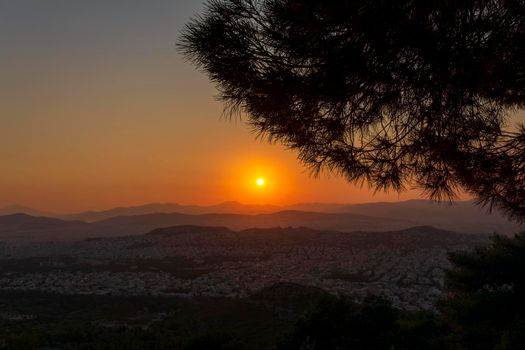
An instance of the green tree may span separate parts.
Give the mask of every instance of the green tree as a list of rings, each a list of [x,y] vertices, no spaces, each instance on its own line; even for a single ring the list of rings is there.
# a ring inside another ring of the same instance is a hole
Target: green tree
[[[492,243],[489,247],[481,248],[473,252],[463,252],[453,253],[449,256],[453,267],[448,270],[446,275],[447,287],[450,293],[448,298],[440,305],[444,320],[450,325],[453,331],[451,341],[462,349],[484,350],[525,349],[525,234],[521,233],[514,238],[495,236]]]
[[[510,113],[525,106],[525,64],[525,6],[523,0],[472,0],[450,1],[408,0],[350,0],[328,1],[306,0],[214,0],[208,2],[206,11],[187,25],[179,45],[185,55],[209,75],[232,112],[244,111],[253,128],[273,141],[279,141],[298,152],[299,158],[316,171],[327,169],[340,173],[352,182],[367,183],[377,190],[402,190],[415,184],[432,199],[451,199],[460,188],[470,193],[482,203],[498,206],[514,218],[525,220],[525,128],[510,129],[506,127]]]
[[[319,303],[316,309],[296,324],[292,333],[280,346],[280,350],[296,350],[300,349],[323,350],[352,349],[389,350],[394,343],[394,337],[396,330],[396,322],[398,318],[398,312],[385,300],[369,296],[361,305],[344,298],[328,297]]]
[[[6,348],[12,350],[31,350],[38,349],[42,342],[42,339],[36,331],[32,329],[25,329],[24,331],[18,332],[7,337],[6,342]]]
[[[350,349],[355,350],[388,350],[392,349],[403,350],[442,350],[446,347],[444,340],[447,329],[434,314],[427,312],[410,313],[394,308],[391,303],[381,298],[369,296],[360,303],[356,303],[344,297],[327,297],[319,303],[317,307],[296,323],[291,334],[286,337],[279,346],[279,350],[315,350],[319,349],[328,350]]]
[[[241,342],[230,335],[225,333],[217,332],[212,332],[204,334],[195,336],[190,339],[184,348],[186,350],[199,350],[203,349],[216,350],[240,350],[244,348]]]

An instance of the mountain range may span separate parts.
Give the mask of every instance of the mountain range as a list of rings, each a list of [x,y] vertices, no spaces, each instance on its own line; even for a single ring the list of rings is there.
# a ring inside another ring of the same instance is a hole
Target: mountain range
[[[74,214],[48,214],[25,207],[13,207],[0,209],[0,217],[0,241],[29,240],[77,240],[92,237],[110,237],[141,234],[159,228],[180,225],[223,226],[233,230],[242,230],[252,228],[293,227],[306,227],[323,230],[378,232],[405,229],[415,226],[432,226],[440,229],[473,234],[512,234],[522,230],[521,226],[505,219],[502,215],[495,213],[490,214],[472,202],[457,202],[452,205],[440,205],[424,200],[411,200],[406,202],[351,204],[305,203],[282,207],[267,205],[245,205],[235,202],[227,202],[212,206],[181,205],[174,203],[149,204],[141,206],[116,208],[103,211],[92,211]],[[18,209],[22,213],[12,214]]]
[[[71,220],[80,220],[88,222],[95,222],[119,216],[129,216],[150,214],[163,213],[175,213],[195,215],[202,214],[258,214],[278,212],[287,208],[271,205],[252,205],[237,203],[239,202],[231,201],[209,206],[189,205],[183,205],[175,203],[151,203],[138,206],[120,207],[99,211],[89,211],[64,215],[59,215],[60,218]]]
[[[348,231],[383,231],[391,229],[403,229],[414,225],[413,223],[401,220],[389,219],[342,213],[322,213],[291,211],[284,211],[268,214],[201,214],[195,215],[176,213],[161,213],[126,216],[119,216],[91,223],[43,217],[35,217],[24,214],[16,214],[4,216],[0,216],[0,241],[49,241],[78,240],[97,237],[110,237],[134,235],[138,235],[158,228],[181,225],[214,226],[223,226],[233,230],[242,230],[252,228],[294,227],[309,227],[314,229]]]

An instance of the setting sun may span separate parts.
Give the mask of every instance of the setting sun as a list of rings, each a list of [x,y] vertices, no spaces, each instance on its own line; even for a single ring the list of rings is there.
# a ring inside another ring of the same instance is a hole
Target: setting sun
[[[260,187],[264,186],[265,184],[265,179],[263,178],[259,178],[256,180],[256,184]]]

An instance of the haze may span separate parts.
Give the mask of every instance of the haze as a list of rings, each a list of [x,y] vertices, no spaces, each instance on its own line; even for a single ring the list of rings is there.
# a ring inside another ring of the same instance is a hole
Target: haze
[[[299,202],[363,202],[417,198],[418,192],[372,195],[367,188],[360,189],[337,177],[313,179],[291,152],[280,146],[258,141],[243,122],[221,120],[222,105],[214,99],[215,90],[204,75],[199,73],[176,52],[175,43],[185,22],[202,9],[200,1],[160,0],[154,2],[129,0],[80,1],[76,0],[18,0],[0,2],[0,182],[0,206],[20,204],[56,212],[69,212],[155,202],[171,202],[208,204],[231,200],[247,203],[269,203],[281,205]],[[265,177],[267,185],[264,190],[254,188],[253,183],[258,177]]]

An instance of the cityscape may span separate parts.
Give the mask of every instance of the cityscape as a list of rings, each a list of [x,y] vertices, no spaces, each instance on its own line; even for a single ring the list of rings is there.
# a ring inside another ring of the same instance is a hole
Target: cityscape
[[[426,1],[422,0],[159,0],[151,1],[129,0],[0,0],[0,350],[524,350],[525,340],[525,0]]]
[[[285,282],[317,287],[336,295],[345,295],[359,300],[370,294],[386,297],[397,307],[409,310],[430,310],[443,295],[444,281],[444,269],[448,268],[447,252],[472,249],[488,242],[487,235],[458,234],[429,227],[418,227],[396,232],[345,233],[295,228],[254,229],[237,232],[222,227],[177,226],[172,228],[154,230],[146,235],[103,239],[90,239],[73,243],[54,243],[17,246],[5,244],[0,247],[0,290],[29,290],[64,294],[141,295],[173,296],[187,298],[204,296],[213,297],[244,298],[276,283]]]

